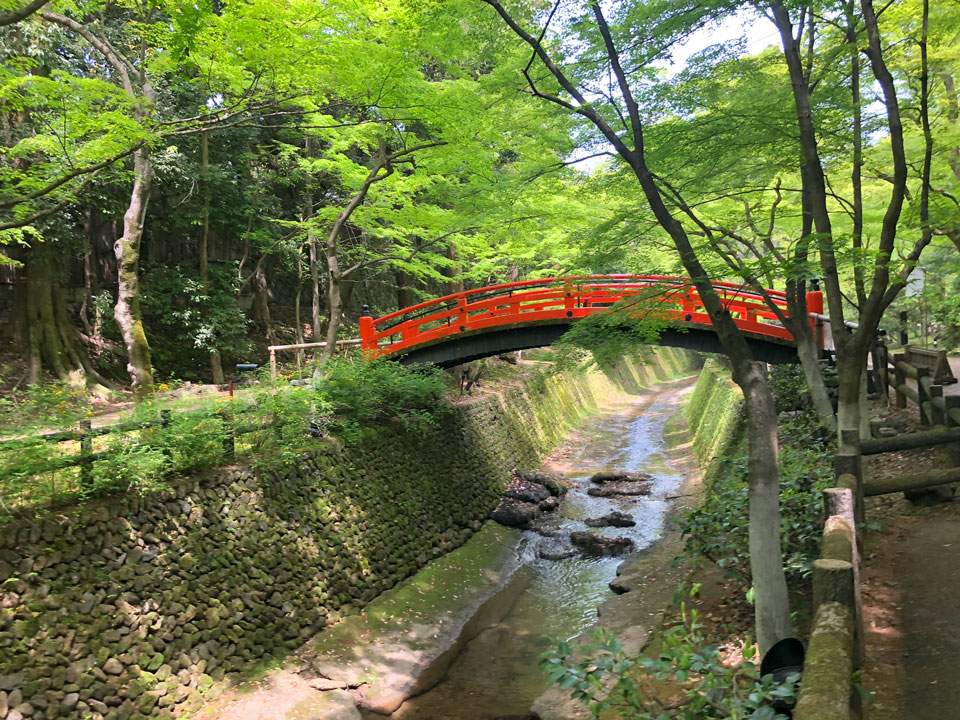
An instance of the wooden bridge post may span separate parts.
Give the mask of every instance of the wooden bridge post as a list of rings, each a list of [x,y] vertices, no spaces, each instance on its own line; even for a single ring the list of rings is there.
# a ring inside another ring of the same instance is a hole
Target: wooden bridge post
[[[907,396],[899,389],[906,384],[906,377],[899,364],[906,361],[906,357],[904,353],[897,353],[893,355],[894,365],[894,376],[896,399],[896,405],[897,409],[905,409],[907,404]]]

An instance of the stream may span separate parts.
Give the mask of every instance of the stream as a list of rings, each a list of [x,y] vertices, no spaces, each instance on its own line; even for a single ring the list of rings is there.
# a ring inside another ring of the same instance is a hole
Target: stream
[[[399,720],[490,720],[526,717],[532,704],[547,688],[546,676],[538,665],[539,656],[550,644],[548,637],[570,640],[597,621],[597,607],[612,594],[608,587],[624,557],[585,558],[578,555],[564,560],[538,559],[537,548],[543,542],[557,543],[532,531],[525,531],[516,547],[521,566],[493,604],[489,602],[474,621],[475,631],[438,683],[420,695],[409,699],[389,717]],[[680,409],[680,399],[693,382],[689,379],[667,383],[608,408],[569,439],[562,452],[544,469],[565,475],[573,485],[549,523],[565,544],[573,530],[592,530],[608,537],[631,537],[637,551],[650,546],[661,534],[670,504],[669,496],[678,494],[684,478],[667,464],[663,434],[666,423]],[[597,498],[586,495],[591,474],[604,469],[648,473],[654,477],[650,497]],[[637,524],[627,528],[588,528],[583,520],[607,514],[614,509],[630,514]],[[367,718],[384,718],[370,713]]]

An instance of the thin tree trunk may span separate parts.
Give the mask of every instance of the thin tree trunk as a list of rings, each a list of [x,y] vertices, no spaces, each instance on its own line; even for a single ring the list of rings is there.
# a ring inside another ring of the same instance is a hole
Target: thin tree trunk
[[[115,243],[114,248],[118,269],[118,299],[113,313],[126,346],[128,358],[127,370],[130,376],[135,399],[142,400],[152,393],[154,384],[149,343],[144,330],[140,305],[139,266],[140,245],[154,171],[147,149],[142,148],[134,154],[134,181],[130,201],[123,220],[123,234]]]
[[[451,244],[446,248],[446,255],[448,259],[456,263],[450,267],[442,270],[443,275],[453,280],[450,286],[449,294],[459,293],[464,291],[464,285],[462,275],[462,264],[460,263],[456,247]]]
[[[251,311],[254,323],[261,329],[269,343],[274,343],[276,339],[269,305],[270,295],[269,285],[266,273],[266,264],[258,262],[253,270],[251,278],[252,300]]]
[[[836,428],[836,419],[831,401],[820,369],[819,358],[819,349],[809,325],[798,323],[806,328],[793,332],[797,348],[797,353],[814,409],[820,421],[830,428]]]
[[[303,278],[304,274],[303,270],[302,253],[302,247],[298,248],[297,265],[297,289],[295,297],[295,322],[297,343],[302,344],[305,342],[301,317]]]
[[[201,135],[201,180],[203,191],[204,211],[199,248],[199,256],[200,279],[204,295],[209,299],[211,295],[208,266],[209,244],[210,212],[209,163],[209,149],[208,134],[205,130]],[[220,353],[212,349],[210,353],[211,370],[213,383],[217,385],[223,385],[225,381]],[[201,317],[207,317],[209,313],[207,306],[209,300],[203,302],[201,309]]]
[[[958,94],[955,85],[953,76],[948,73],[941,73],[941,78],[943,82],[946,96],[946,112],[947,118],[955,127],[960,121],[960,103],[958,103]],[[949,161],[954,174],[957,180],[960,180],[960,147],[955,146],[950,150],[949,157]]]
[[[397,309],[402,309],[416,304],[417,299],[411,288],[412,276],[401,269],[395,270],[395,280],[397,288]]]
[[[303,220],[307,225],[307,242],[311,288],[311,324],[313,341],[318,343],[321,336],[321,304],[320,281],[318,262],[319,252],[316,233],[310,221],[314,215],[314,196],[308,177],[304,194]],[[308,136],[305,140],[305,156],[310,159],[313,155],[312,139]]]
[[[853,109],[853,164],[851,177],[853,193],[853,213],[852,244],[855,250],[861,250],[863,246],[863,221],[862,176],[863,157],[862,144],[862,108],[860,84],[860,58],[856,30],[856,15],[853,0],[850,0],[847,9],[847,41],[851,46],[851,90]],[[854,267],[854,279],[858,306],[862,307],[866,304],[867,296],[865,286],[862,258],[857,255]]]

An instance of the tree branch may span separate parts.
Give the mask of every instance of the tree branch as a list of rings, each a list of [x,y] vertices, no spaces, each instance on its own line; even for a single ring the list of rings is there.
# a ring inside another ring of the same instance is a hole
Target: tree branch
[[[16,23],[24,19],[34,13],[45,5],[50,0],[33,0],[26,5],[8,12],[0,13],[0,26],[4,26]]]

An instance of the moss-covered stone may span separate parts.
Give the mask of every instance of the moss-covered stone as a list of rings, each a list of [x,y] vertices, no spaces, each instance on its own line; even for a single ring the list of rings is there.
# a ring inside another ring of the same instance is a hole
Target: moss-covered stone
[[[59,707],[60,717],[78,719],[95,703],[113,696],[124,700],[125,716],[155,718],[197,707],[201,693],[214,694],[220,683],[280,656],[340,617],[352,615],[434,559],[462,545],[481,525],[496,504],[512,467],[535,465],[576,423],[608,397],[690,369],[695,359],[683,351],[664,349],[600,372],[537,375],[527,384],[452,410],[437,426],[417,436],[389,424],[352,446],[326,440],[295,462],[261,474],[242,467],[182,481],[173,487],[141,498],[99,499],[73,512],[58,510],[38,523],[26,518],[0,529],[0,557],[19,578],[0,587],[0,676],[23,674],[24,702],[43,695],[53,683],[79,698],[72,707]],[[57,540],[55,558],[39,540],[37,527],[47,527]]]

